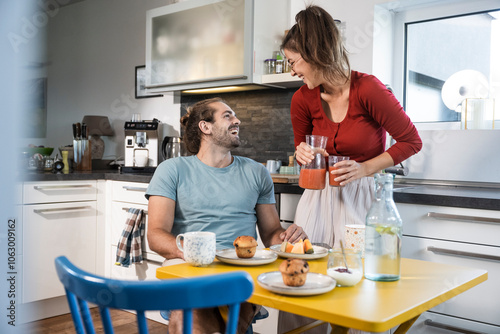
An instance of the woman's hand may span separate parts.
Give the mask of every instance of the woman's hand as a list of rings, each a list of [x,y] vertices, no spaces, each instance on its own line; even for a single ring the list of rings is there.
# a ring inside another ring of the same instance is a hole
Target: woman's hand
[[[334,180],[340,182],[340,186],[344,186],[349,183],[355,180],[363,177],[368,175],[366,171],[365,164],[361,163],[357,163],[356,161],[352,160],[346,160],[338,162],[334,165],[335,169],[330,172],[332,175],[336,176]]]
[[[298,162],[302,165],[306,165],[310,163],[314,158],[314,153],[322,153],[323,156],[328,156],[328,154],[326,150],[322,150],[315,152],[307,143],[303,142],[301,142],[299,146],[296,147],[296,158]]]
[[[282,241],[286,241],[285,240],[289,242],[294,243],[300,240],[301,239],[303,240],[308,238],[306,233],[303,231],[302,227],[299,226],[294,223],[294,224],[290,225],[286,230],[280,234],[280,237]]]

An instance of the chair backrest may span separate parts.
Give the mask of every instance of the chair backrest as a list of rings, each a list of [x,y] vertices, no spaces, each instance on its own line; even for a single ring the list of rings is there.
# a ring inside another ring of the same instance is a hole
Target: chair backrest
[[[130,281],[110,279],[94,275],[77,268],[66,257],[62,256],[55,259],[57,274],[65,289],[73,320],[77,333],[95,333],[87,302],[98,305],[105,333],[113,333],[112,325],[109,313],[109,308],[132,310],[137,312],[138,327],[141,334],[148,333],[147,323],[144,312],[155,310],[182,310],[184,314],[183,319],[183,333],[187,334],[192,332],[192,309],[213,307],[227,305],[229,309],[226,333],[236,333],[240,308],[240,304],[249,298],[253,291],[253,280],[249,274],[242,271],[185,279],[179,279],[147,281]]]

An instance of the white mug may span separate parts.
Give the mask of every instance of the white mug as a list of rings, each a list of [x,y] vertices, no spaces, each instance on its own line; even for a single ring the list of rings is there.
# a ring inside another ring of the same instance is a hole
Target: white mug
[[[267,160],[266,165],[266,167],[270,173],[271,174],[278,174],[280,170],[280,168],[282,164],[280,160]]]
[[[135,166],[138,167],[147,167],[148,165],[148,160],[149,160],[147,155],[136,155],[135,158]]]
[[[216,252],[216,235],[212,232],[188,232],[177,235],[176,240],[177,247],[184,253],[184,260],[188,263],[196,267],[205,266],[211,264],[214,260]],[[182,238],[183,242],[180,242]]]

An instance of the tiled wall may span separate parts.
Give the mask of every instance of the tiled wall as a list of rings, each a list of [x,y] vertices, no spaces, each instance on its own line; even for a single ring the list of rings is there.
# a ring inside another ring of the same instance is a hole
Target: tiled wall
[[[293,132],[290,117],[290,104],[293,93],[298,89],[270,89],[268,90],[262,90],[212,95],[202,95],[182,96],[181,100],[182,106],[182,116],[185,112],[185,108],[190,105],[200,100],[218,96],[225,100],[230,107],[234,110],[241,122],[240,131],[241,146],[233,151],[233,154],[243,156],[249,157],[259,162],[265,162],[269,159],[278,159],[283,161],[284,165],[288,165],[288,156],[293,154],[294,150],[293,137]]]

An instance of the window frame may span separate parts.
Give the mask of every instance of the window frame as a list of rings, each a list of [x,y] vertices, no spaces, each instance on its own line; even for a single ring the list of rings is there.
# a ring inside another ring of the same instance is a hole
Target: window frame
[[[437,0],[423,5],[411,5],[403,7],[399,6],[390,10],[393,12],[393,36],[394,46],[393,50],[394,70],[392,80],[394,93],[405,109],[406,107],[406,90],[407,68],[407,40],[406,40],[408,24],[456,17],[468,15],[478,14],[486,12],[500,10],[500,0],[467,1],[461,0]],[[435,129],[439,130],[452,129],[461,129],[461,121],[455,121],[453,122],[419,122],[414,124],[420,129]]]

